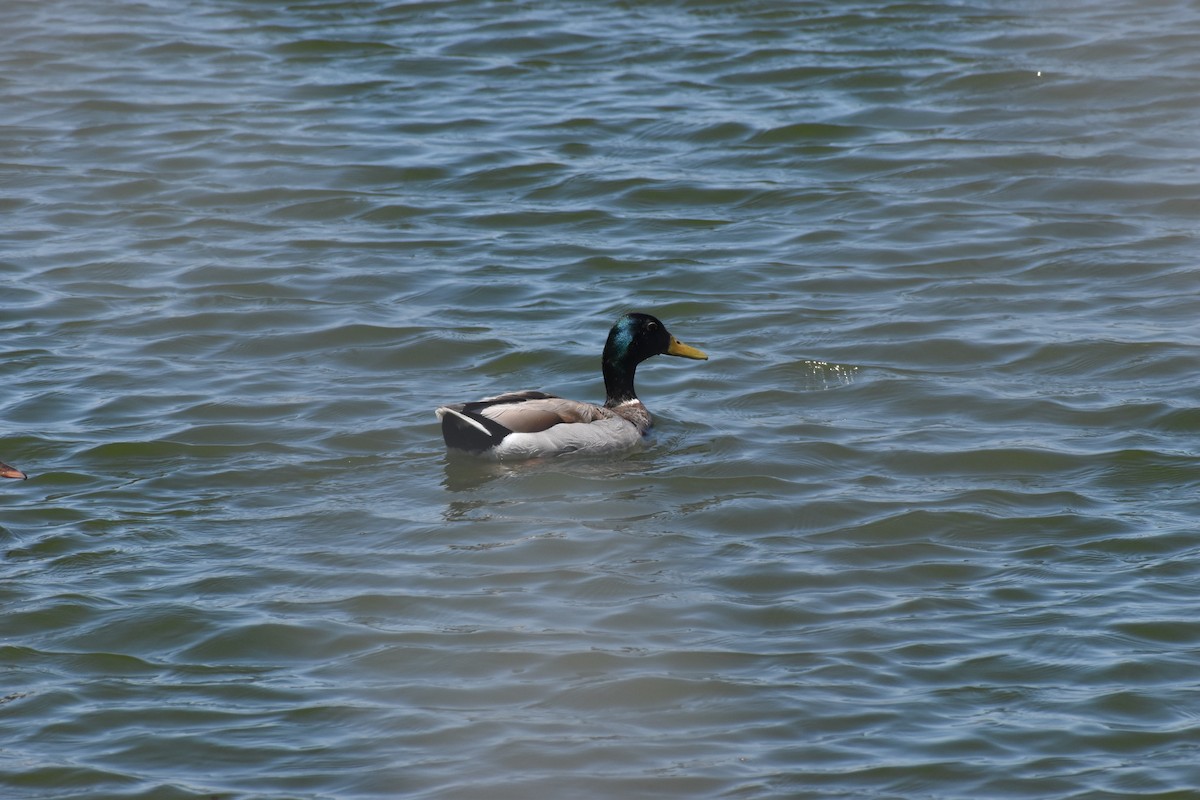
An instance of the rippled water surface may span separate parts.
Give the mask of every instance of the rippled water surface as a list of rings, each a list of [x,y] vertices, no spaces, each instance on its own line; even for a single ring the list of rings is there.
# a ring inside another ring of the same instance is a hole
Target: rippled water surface
[[[1200,7],[1192,2],[449,2],[49,1],[0,3],[0,457],[32,477],[0,483],[0,788],[19,798],[1003,798],[1191,797],[1200,784],[1200,462],[1200,145]],[[639,372],[639,390],[658,421],[647,447],[619,457],[489,465],[445,455],[433,407],[523,387],[600,400],[599,351],[613,318],[629,309],[654,312],[711,361],[651,360]]]

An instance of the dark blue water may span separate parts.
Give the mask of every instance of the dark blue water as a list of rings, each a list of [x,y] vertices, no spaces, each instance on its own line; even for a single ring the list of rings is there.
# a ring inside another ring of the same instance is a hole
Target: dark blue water
[[[1200,570],[1198,253],[1200,10],[1192,3],[659,3],[47,2],[0,6],[0,458],[32,476],[0,484],[0,787],[19,798],[734,797],[1008,798],[1191,797],[1200,783],[1200,630],[1192,612]],[[492,465],[446,457],[433,408],[517,388],[600,401],[599,353],[611,322],[625,310],[652,311],[711,361],[652,360],[637,375],[657,430],[645,447],[616,457]]]

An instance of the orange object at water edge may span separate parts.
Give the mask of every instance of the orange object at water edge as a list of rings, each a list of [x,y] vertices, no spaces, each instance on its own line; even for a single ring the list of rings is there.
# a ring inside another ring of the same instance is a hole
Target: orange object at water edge
[[[27,475],[23,472],[7,464],[0,462],[0,477],[7,478],[22,479],[26,479]]]

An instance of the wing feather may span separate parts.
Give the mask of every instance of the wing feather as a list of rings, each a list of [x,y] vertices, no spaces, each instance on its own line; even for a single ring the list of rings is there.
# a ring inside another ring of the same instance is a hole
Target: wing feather
[[[572,452],[602,452],[629,447],[638,443],[650,422],[648,414],[633,415],[623,407],[615,411],[599,405],[571,400],[535,391],[502,394],[479,401],[443,406],[437,410],[448,446],[500,459],[537,457]]]
[[[511,402],[496,403],[476,411],[515,432],[530,433],[544,431],[558,424],[591,422],[611,416],[611,412],[592,404],[555,397],[544,397]]]

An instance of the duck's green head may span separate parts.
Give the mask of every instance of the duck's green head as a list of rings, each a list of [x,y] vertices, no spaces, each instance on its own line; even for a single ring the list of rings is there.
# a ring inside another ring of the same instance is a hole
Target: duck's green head
[[[609,405],[634,398],[633,379],[636,366],[648,358],[662,354],[706,361],[708,357],[703,351],[678,341],[656,317],[642,313],[628,313],[621,317],[610,330],[603,354],[603,367]]]
[[[604,352],[604,360],[635,365],[655,355],[664,354],[706,361],[708,356],[701,350],[678,341],[657,318],[648,314],[638,313],[628,313],[621,317],[610,331]]]

